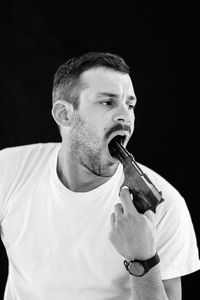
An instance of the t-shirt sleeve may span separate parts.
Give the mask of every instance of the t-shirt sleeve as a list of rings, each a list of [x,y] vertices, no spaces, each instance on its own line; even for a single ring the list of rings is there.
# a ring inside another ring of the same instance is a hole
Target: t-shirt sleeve
[[[0,153],[0,222],[1,224],[4,215],[5,203],[5,179],[7,171],[6,164],[6,155],[5,150],[1,150]]]
[[[6,208],[8,204],[7,200],[8,198],[7,196],[14,180],[14,174],[15,164],[12,169],[13,162],[12,164],[13,158],[13,154],[12,156],[13,150],[7,148],[0,151],[0,224],[5,216]]]
[[[37,144],[33,144],[21,146],[12,147],[3,149],[0,152],[0,222],[1,224],[16,194],[24,184],[30,177],[40,162],[47,157],[46,147],[50,147],[48,153],[51,153],[51,149],[54,149],[54,143],[44,144],[39,143]]]
[[[155,217],[156,221],[156,239],[157,249],[160,259],[160,265],[162,280],[164,280],[182,276],[192,273],[200,269],[200,261],[195,230],[189,210],[185,200],[179,192],[165,179],[157,173],[142,164],[141,167],[147,174],[158,189],[158,190],[162,192],[164,200],[156,209],[156,213]]]
[[[161,275],[163,280],[182,276],[197,271],[200,267],[200,263],[196,237],[194,228],[190,214],[188,208],[184,199],[174,188],[167,184],[166,185],[166,192],[164,192],[165,204],[160,204],[159,212],[160,216],[159,220],[157,220],[157,250],[159,254],[160,258]]]
[[[10,148],[6,148],[1,150],[0,153],[0,223],[2,222],[6,214],[9,204],[9,200],[16,186],[17,177],[19,173],[21,162],[20,164],[19,156],[19,152],[17,147],[12,147]]]

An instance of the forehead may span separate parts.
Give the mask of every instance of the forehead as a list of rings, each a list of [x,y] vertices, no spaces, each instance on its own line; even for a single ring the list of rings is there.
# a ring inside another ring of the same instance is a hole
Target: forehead
[[[81,81],[83,82],[85,87],[97,92],[101,92],[103,90],[111,92],[116,92],[120,93],[122,91],[126,90],[129,94],[134,94],[133,84],[129,75],[104,67],[96,67],[98,68],[93,68],[86,71],[82,73],[81,77]]]

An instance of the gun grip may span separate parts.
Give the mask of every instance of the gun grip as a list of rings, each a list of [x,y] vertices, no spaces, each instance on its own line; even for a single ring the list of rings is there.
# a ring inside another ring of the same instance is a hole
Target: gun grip
[[[138,212],[144,214],[146,211],[151,210],[155,213],[156,213],[155,207],[152,207],[151,203],[149,203],[149,202],[145,196],[143,195],[141,191],[137,190],[138,191],[134,190],[134,191],[124,182],[125,183],[121,186],[125,186],[129,187],[129,191],[132,196],[132,200],[133,204],[136,208]]]

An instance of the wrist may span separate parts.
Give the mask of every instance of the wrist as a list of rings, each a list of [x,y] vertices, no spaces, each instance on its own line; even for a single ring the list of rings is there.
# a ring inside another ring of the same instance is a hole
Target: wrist
[[[126,260],[124,261],[124,265],[126,269],[129,273],[131,275],[135,275],[133,276],[139,277],[143,276],[148,272],[161,261],[157,253],[152,256],[152,257],[146,260],[141,260],[137,259],[131,260]]]
[[[143,276],[141,277],[131,276],[130,274],[130,280],[132,288],[132,295],[134,299],[145,299],[152,300],[159,299],[166,300],[168,299],[162,280],[159,263],[158,265],[156,265]]]

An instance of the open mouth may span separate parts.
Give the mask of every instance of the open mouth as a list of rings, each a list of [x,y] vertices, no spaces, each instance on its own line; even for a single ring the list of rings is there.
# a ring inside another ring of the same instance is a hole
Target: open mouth
[[[108,145],[109,152],[112,157],[115,157],[116,155],[116,149],[115,144],[116,142],[122,145],[123,147],[127,138],[127,136],[125,135],[117,135],[115,136],[111,139],[111,140]]]
[[[124,135],[118,135],[114,137],[110,142],[112,142],[114,140],[123,145],[124,145],[126,138],[126,136]]]

